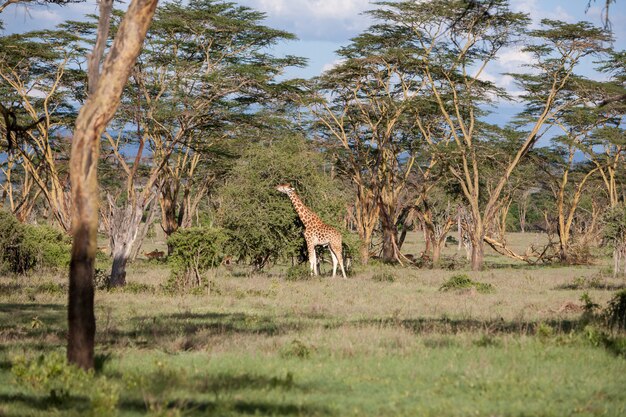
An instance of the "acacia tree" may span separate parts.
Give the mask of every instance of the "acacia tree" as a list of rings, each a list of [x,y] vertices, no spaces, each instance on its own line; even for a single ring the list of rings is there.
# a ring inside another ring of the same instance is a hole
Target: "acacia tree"
[[[425,92],[433,97],[452,137],[447,165],[462,191],[472,218],[469,236],[472,242],[471,268],[480,269],[483,262],[483,247],[488,225],[496,216],[500,208],[502,194],[511,175],[542,134],[545,122],[561,111],[583,101],[578,97],[574,97],[564,90],[580,60],[584,57],[602,50],[602,43],[610,38],[606,33],[586,23],[569,24],[547,20],[543,20],[543,28],[530,32],[531,38],[524,50],[534,56],[533,66],[539,73],[515,75],[518,82],[527,92],[524,98],[534,113],[527,121],[529,130],[503,162],[503,168],[490,181],[493,185],[489,188],[485,188],[486,179],[479,160],[479,151],[484,133],[480,126],[481,109],[493,96],[502,95],[491,83],[480,81],[485,69],[503,47],[511,45],[525,31],[528,20],[525,15],[511,12],[506,1],[498,0],[478,4],[467,11],[462,1],[447,1],[383,3],[386,7],[375,12],[375,16],[394,29],[400,27],[404,29],[404,36],[412,42],[414,58],[413,72],[420,74],[425,83]]]
[[[0,41],[0,100],[0,132],[6,141],[6,157],[3,169],[7,180],[4,186],[12,210],[20,220],[26,221],[41,195],[55,222],[68,233],[71,223],[71,206],[69,202],[69,178],[67,164],[69,149],[69,141],[64,133],[74,122],[76,115],[73,103],[81,100],[80,92],[84,86],[84,74],[79,70],[84,60],[84,49],[80,46],[78,37],[63,30],[46,30],[2,37]],[[14,192],[14,186],[21,187],[21,192]]]
[[[599,111],[607,120],[606,124],[586,137],[582,144],[581,149],[587,158],[596,166],[604,184],[611,208],[617,207],[620,200],[620,189],[617,177],[624,166],[624,156],[626,152],[626,140],[623,127],[626,104],[623,99],[626,95],[626,51],[617,52],[611,51],[608,58],[600,64],[599,70],[610,75],[611,79],[599,85],[595,92],[594,102],[600,102]],[[622,201],[625,196],[621,196]]]
[[[148,228],[154,216],[157,192],[155,185],[162,169],[163,165],[153,165],[149,167],[147,174],[141,170],[145,138],[140,138],[133,162],[128,162],[120,152],[120,143],[112,138],[109,134],[105,133],[118,164],[122,169],[122,174],[125,178],[124,186],[117,193],[107,190],[107,205],[102,211],[103,220],[107,227],[109,238],[111,254],[113,259],[109,285],[113,287],[125,285],[126,265],[138,243],[140,244],[145,233],[140,230],[145,212],[149,213],[143,226],[144,230]],[[119,196],[123,196],[124,205],[118,205]],[[148,210],[151,204],[153,209]]]
[[[109,22],[112,0],[102,0],[100,4],[100,18],[96,43],[93,53],[89,58],[89,95],[77,118],[73,138],[70,165],[72,200],[75,211],[72,224],[73,240],[69,275],[68,332],[67,358],[69,362],[86,369],[94,367],[94,344],[95,328],[94,305],[94,266],[97,247],[98,212],[98,189],[97,166],[100,148],[100,137],[118,107],[123,90],[133,65],[139,53],[157,4],[157,0],[132,0],[113,42],[101,65],[100,61],[104,54],[105,44],[108,37]]]
[[[401,197],[406,193],[410,176],[416,160],[419,141],[415,139],[412,118],[406,117],[424,82],[403,70],[405,56],[394,49],[395,41],[389,33],[374,26],[368,33],[356,37],[350,45],[337,51],[345,60],[313,82],[314,99],[308,104],[316,117],[320,134],[324,139],[323,145],[336,155],[338,167],[345,176],[350,179],[356,190],[356,199],[354,205],[354,219],[362,243],[361,258],[365,264],[368,260],[373,231],[380,219],[382,236],[382,258],[386,261],[400,261],[401,257],[397,223],[403,212]]]
[[[216,176],[205,167],[219,154],[220,142],[235,137],[264,105],[278,98],[282,89],[276,78],[287,66],[302,65],[302,59],[290,56],[276,57],[269,53],[269,48],[282,41],[295,38],[292,34],[262,25],[263,13],[227,2],[211,0],[193,0],[186,5],[179,1],[166,4],[157,11],[154,23],[147,38],[144,51],[139,58],[132,75],[132,86],[128,88],[123,105],[129,117],[128,123],[137,125],[140,132],[146,135],[154,166],[162,166],[157,182],[161,209],[161,226],[168,237],[181,226],[190,225],[191,216]]]

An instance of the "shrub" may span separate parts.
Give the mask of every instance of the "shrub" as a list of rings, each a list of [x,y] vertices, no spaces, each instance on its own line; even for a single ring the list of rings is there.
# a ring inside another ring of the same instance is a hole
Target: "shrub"
[[[206,283],[202,275],[210,269],[219,266],[224,255],[224,248],[228,238],[223,230],[214,228],[196,227],[197,228],[180,229],[168,239],[168,245],[173,246],[173,253],[167,258],[172,270],[172,275],[167,285],[168,289],[179,291],[202,286]]]
[[[2,270],[17,273],[23,273],[27,270],[22,244],[24,240],[25,228],[12,214],[4,211],[0,211],[0,246],[2,266]]]
[[[103,377],[96,377],[93,371],[85,371],[73,365],[68,364],[63,354],[57,351],[43,355],[43,354],[34,359],[28,359],[24,357],[18,357],[13,360],[11,371],[18,384],[39,394],[46,395],[48,401],[54,404],[60,404],[78,397],[86,397],[89,401],[90,414],[96,416],[117,415],[117,406],[119,398],[119,388]]]
[[[22,274],[34,269],[43,267],[58,268],[66,267],[69,263],[70,257],[70,244],[69,237],[52,227],[44,225],[40,226],[21,224],[11,213],[0,211],[0,267],[3,272]]]
[[[454,290],[475,288],[478,292],[483,293],[490,293],[495,290],[493,285],[486,283],[482,283],[474,281],[464,274],[459,274],[453,276],[439,288],[440,291],[447,291]]]
[[[626,205],[623,204],[607,212],[603,219],[603,240],[608,243],[613,247],[613,258],[614,262],[613,269],[614,276],[618,275],[622,270],[625,275],[626,273]]]
[[[69,237],[55,228],[45,225],[34,226],[32,225],[26,225],[25,244],[29,253],[33,256],[35,265],[54,268],[65,268],[69,266],[71,254],[71,246]]]
[[[310,357],[312,353],[313,347],[307,345],[298,339],[294,339],[284,346],[281,350],[281,356],[285,358],[298,358],[305,359]]]
[[[615,294],[613,298],[609,302],[604,314],[607,325],[611,330],[626,331],[626,290],[621,290]]]
[[[397,279],[394,273],[387,271],[382,271],[372,275],[372,279],[373,281],[382,282],[393,282]]]
[[[310,279],[311,275],[309,263],[307,262],[299,264],[289,267],[284,278],[288,281],[297,281]]]
[[[342,192],[341,184],[333,180],[324,171],[324,162],[320,154],[312,149],[302,137],[289,134],[279,135],[270,142],[252,144],[237,162],[224,186],[218,192],[221,202],[216,218],[220,226],[229,232],[229,254],[238,259],[247,259],[259,269],[271,262],[295,256],[306,257],[302,225],[287,196],[276,191],[275,186],[280,183],[289,182],[294,186],[304,203],[313,210],[327,223],[341,230],[342,218],[345,211],[345,199],[346,193]],[[353,252],[350,238],[344,238],[353,260],[358,249]]]

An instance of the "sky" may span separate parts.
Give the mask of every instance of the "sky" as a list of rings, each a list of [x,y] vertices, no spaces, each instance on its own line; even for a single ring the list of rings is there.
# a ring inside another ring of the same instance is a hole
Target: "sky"
[[[350,42],[351,38],[366,30],[372,22],[364,12],[376,7],[374,1],[366,0],[230,0],[266,13],[266,25],[294,33],[299,39],[276,46],[273,52],[277,55],[289,54],[306,57],[308,61],[308,67],[292,69],[285,76],[292,78],[310,78],[333,66],[339,60],[334,51]],[[61,6],[11,5],[0,16],[5,26],[5,34],[52,27],[68,19],[81,20],[85,14],[97,13],[96,0],[89,0],[83,3]],[[587,11],[588,0],[510,0],[512,10],[528,13],[536,28],[541,19],[546,18],[575,22],[585,20],[597,25],[602,25],[601,13],[605,0],[594,0]],[[519,93],[511,77],[501,74],[519,70],[521,66],[530,62],[530,56],[520,51],[520,47],[504,49],[496,61],[488,67],[483,77],[506,89],[514,96]],[[626,0],[618,0],[611,6],[610,13],[615,38],[614,49],[626,50]],[[519,103],[502,103],[499,114],[504,120],[517,111]],[[598,77],[592,70],[592,63],[588,62],[582,72],[589,77]]]

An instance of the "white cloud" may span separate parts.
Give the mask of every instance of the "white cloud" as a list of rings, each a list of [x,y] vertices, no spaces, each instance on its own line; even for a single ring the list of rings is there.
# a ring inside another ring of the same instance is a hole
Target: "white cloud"
[[[502,68],[503,72],[515,72],[528,71],[527,65],[533,64],[533,58],[530,53],[522,51],[522,47],[513,47],[504,49],[498,54],[498,59],[497,64]]]
[[[370,7],[370,0],[248,0],[246,3],[256,4],[258,9],[280,16],[302,16],[307,19],[340,19],[351,18]]]
[[[511,7],[513,11],[527,13],[532,20],[531,26],[535,28],[539,27],[541,19],[547,19],[560,20],[570,22],[577,20],[561,6],[557,6],[552,10],[547,10],[543,8],[541,3],[537,0],[511,0]],[[584,9],[585,5],[584,4],[576,5],[574,6]]]
[[[339,65],[345,61],[344,59],[338,59],[326,64],[322,66],[322,72],[325,72],[331,70]]]
[[[269,25],[282,28],[294,33],[302,40],[344,40],[354,36],[366,28],[370,22],[369,17],[361,14],[365,11],[376,7],[370,0],[239,0],[240,4],[265,12],[267,16]]]

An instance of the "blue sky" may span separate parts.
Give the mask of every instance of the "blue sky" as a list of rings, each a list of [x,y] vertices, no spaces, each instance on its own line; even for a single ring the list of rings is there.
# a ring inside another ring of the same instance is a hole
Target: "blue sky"
[[[243,5],[265,12],[267,25],[294,33],[298,36],[298,40],[276,46],[274,51],[277,55],[292,54],[308,58],[309,66],[303,69],[293,69],[285,76],[289,77],[308,78],[317,75],[337,62],[336,49],[349,43],[350,39],[365,30],[371,22],[363,12],[375,7],[374,1],[366,0],[231,0]],[[98,12],[95,0],[64,6],[10,5],[0,16],[4,22],[6,34],[44,28],[51,28],[67,19],[81,19],[86,14]],[[544,17],[572,22],[586,20],[601,26],[601,12],[605,0],[596,0],[586,12],[587,0],[510,0],[513,10],[528,13],[536,24]],[[501,74],[520,70],[521,66],[529,62],[529,56],[521,52],[519,47],[503,50],[498,60],[488,67],[483,77],[515,94],[516,87],[511,78]],[[626,49],[626,0],[618,0],[611,8],[611,19],[616,39],[613,47],[619,50]],[[500,103],[499,113],[507,120],[519,105],[515,103]],[[582,70],[589,77],[598,77],[592,70],[592,65],[589,61]]]

